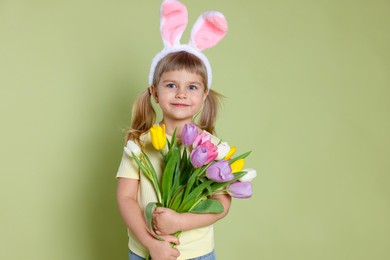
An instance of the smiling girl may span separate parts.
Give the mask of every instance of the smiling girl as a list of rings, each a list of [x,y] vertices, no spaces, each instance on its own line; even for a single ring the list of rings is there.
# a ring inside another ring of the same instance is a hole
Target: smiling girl
[[[222,14],[215,12],[208,12],[202,15],[194,25],[189,45],[181,45],[179,41],[187,22],[187,11],[184,5],[175,0],[164,0],[161,9],[161,33],[165,47],[161,52],[156,55],[152,62],[149,78],[149,87],[140,94],[133,106],[132,122],[125,141],[131,140],[139,144],[150,159],[156,171],[158,177],[161,178],[163,164],[161,154],[152,147],[149,130],[156,122],[156,114],[152,105],[152,99],[157,103],[162,112],[162,118],[159,124],[164,124],[168,139],[172,136],[175,129],[179,140],[185,124],[197,124],[199,133],[203,131],[210,133],[212,142],[216,145],[221,141],[215,136],[215,124],[221,95],[210,89],[212,76],[210,64],[207,58],[200,50],[212,47],[225,36],[227,29],[227,23]],[[149,232],[144,216],[144,209],[149,202],[157,201],[156,193],[149,180],[142,173],[133,159],[124,153],[117,174],[118,181],[117,198],[120,212],[128,228],[129,240],[129,260],[145,259],[149,254],[154,260],[177,259],[215,259],[213,223],[226,216],[230,207],[231,199],[228,194],[222,194],[214,195],[214,199],[219,200],[224,208],[224,212],[217,214],[206,214],[178,213],[167,208],[157,208],[153,216],[155,232],[165,241],[156,240]],[[177,231],[182,231],[180,239],[171,235]],[[170,243],[178,245],[173,248]],[[200,114],[199,120],[194,119]]]

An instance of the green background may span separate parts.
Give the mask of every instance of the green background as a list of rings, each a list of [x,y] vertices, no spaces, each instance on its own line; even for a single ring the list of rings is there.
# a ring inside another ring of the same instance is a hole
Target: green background
[[[212,64],[214,73],[213,88],[226,96],[217,125],[217,135],[238,147],[238,152],[253,151],[245,166],[257,169],[259,176],[254,182],[254,197],[247,200],[234,199],[229,216],[216,224],[216,248],[219,259],[303,260],[390,259],[390,159],[390,101],[390,2],[386,0],[356,1],[348,0],[202,1],[183,1],[189,8],[190,27],[201,12],[214,9],[223,12],[229,21],[230,30],[226,38],[216,47],[205,52]],[[159,31],[159,1],[104,1],[80,0],[54,1],[0,0],[1,172],[0,259],[73,259],[127,259],[127,237],[125,227],[118,212],[115,198],[116,184],[115,174],[121,157],[124,140],[123,130],[130,125],[131,106],[138,93],[147,87],[147,77],[151,59],[162,47]],[[183,37],[187,41],[189,33],[188,27]]]

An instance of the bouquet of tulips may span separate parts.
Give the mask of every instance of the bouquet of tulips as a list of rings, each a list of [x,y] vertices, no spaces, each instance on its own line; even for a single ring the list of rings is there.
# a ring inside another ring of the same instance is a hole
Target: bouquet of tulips
[[[150,130],[150,135],[153,147],[161,153],[164,163],[161,180],[158,179],[156,172],[147,155],[135,142],[129,141],[124,149],[129,156],[133,157],[142,171],[151,182],[156,192],[158,201],[149,203],[145,209],[145,216],[148,227],[152,235],[159,239],[152,227],[152,214],[155,207],[166,207],[179,212],[204,213],[220,213],[225,210],[218,200],[212,199],[213,194],[225,192],[236,198],[248,198],[252,196],[252,186],[251,182],[256,176],[256,171],[252,169],[243,169],[245,158],[251,153],[248,152],[232,158],[237,148],[229,146],[227,142],[221,142],[215,146],[211,141],[211,135],[204,131],[199,134],[196,124],[186,124],[183,129],[180,144],[176,137],[176,129],[170,141],[166,138],[165,126],[154,125]],[[180,232],[174,235],[180,236]]]

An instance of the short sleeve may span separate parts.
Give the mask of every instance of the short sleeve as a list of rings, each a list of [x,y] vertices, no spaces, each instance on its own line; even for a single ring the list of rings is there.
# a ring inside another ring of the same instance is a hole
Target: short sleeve
[[[122,158],[120,163],[118,171],[116,175],[117,178],[124,177],[122,178],[140,179],[139,168],[137,164],[134,159],[129,156],[124,152],[123,153]]]

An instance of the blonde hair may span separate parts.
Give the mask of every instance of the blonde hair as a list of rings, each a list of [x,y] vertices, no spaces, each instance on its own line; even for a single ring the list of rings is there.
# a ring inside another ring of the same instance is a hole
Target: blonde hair
[[[159,61],[154,72],[153,85],[157,86],[164,72],[183,70],[200,75],[203,81],[206,91],[208,90],[207,81],[207,71],[205,66],[201,60],[196,56],[190,53],[183,51],[182,51],[169,54]],[[155,122],[156,118],[156,114],[151,101],[151,94],[149,88],[141,93],[133,104],[132,115],[132,122],[130,128],[127,132],[126,141],[132,140],[140,144],[140,136],[151,128]],[[200,118],[198,124],[200,128],[207,131],[212,134],[215,134],[215,124],[220,103],[220,99],[224,96],[213,90],[210,90],[205,100]]]

